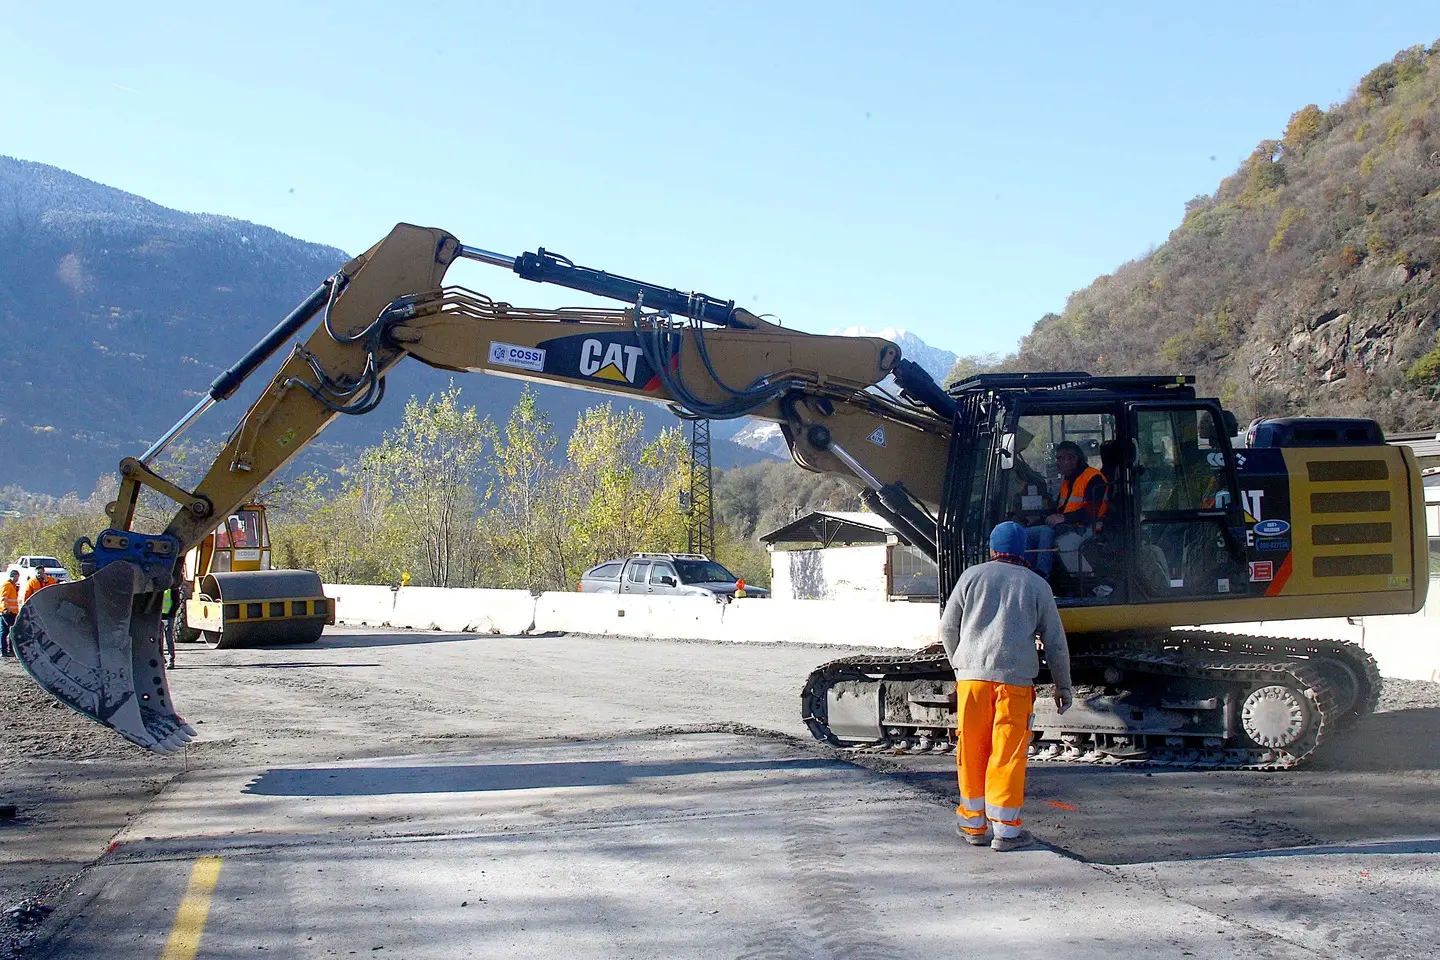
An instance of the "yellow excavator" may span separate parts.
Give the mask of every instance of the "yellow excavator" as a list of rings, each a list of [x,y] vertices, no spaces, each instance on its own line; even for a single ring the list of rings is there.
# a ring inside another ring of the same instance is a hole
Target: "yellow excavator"
[[[320,639],[324,626],[335,623],[335,600],[326,597],[317,571],[274,569],[266,506],[247,502],[228,515],[222,523],[184,556],[181,593],[185,598],[181,621],[177,624],[178,638],[185,641],[201,640],[214,649],[233,649],[260,645],[313,643]]]
[[[123,460],[110,528],[76,548],[95,574],[39,593],[23,610],[14,630],[16,649],[31,677],[60,700],[148,750],[172,751],[195,735],[174,708],[158,648],[161,593],[182,575],[177,562],[337,416],[367,414],[382,401],[386,371],[408,356],[442,369],[509,376],[658,401],[687,418],[756,417],[779,423],[797,464],[853,481],[869,507],[939,565],[942,598],[966,566],[986,560],[987,533],[1001,519],[1037,526],[1053,507],[1058,447],[1098,464],[1107,488],[1103,522],[1036,542],[1037,565],[1046,566],[1071,642],[1076,705],[1063,716],[1038,698],[1032,752],[1040,759],[1262,769],[1291,769],[1377,704],[1381,684],[1373,659],[1355,644],[1301,638],[1283,640],[1187,629],[1190,625],[1414,612],[1423,605],[1429,575],[1420,472],[1409,449],[1389,446],[1371,421],[1327,419],[1275,421],[1238,447],[1236,419],[1182,376],[1098,377],[1081,372],[982,375],[944,389],[884,338],[813,336],[767,322],[733,303],[586,268],[544,249],[514,257],[464,245],[445,231],[404,224],[331,277],[211,386],[207,396],[139,457]],[[839,746],[910,751],[946,750],[954,746],[954,681],[942,652],[851,657],[816,668],[800,691],[803,716],[816,738]],[[150,461],[210,406],[225,399],[273,353],[305,331],[195,490],[183,489],[152,470]],[[473,260],[626,304],[622,308],[525,309],[441,282],[456,259]],[[133,530],[135,503],[143,487],[174,499],[178,510],[164,532]]]

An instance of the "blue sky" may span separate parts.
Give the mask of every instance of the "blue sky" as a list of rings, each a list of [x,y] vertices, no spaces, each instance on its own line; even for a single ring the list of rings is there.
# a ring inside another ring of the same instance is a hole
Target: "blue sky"
[[[726,298],[816,333],[841,325],[907,326],[929,342],[964,354],[1010,350],[1041,314],[1061,309],[1068,294],[1166,239],[1190,197],[1211,191],[1261,139],[1279,136],[1293,110],[1342,101],[1363,74],[1404,47],[1440,37],[1440,8],[1430,3],[1212,3],[1175,13],[1168,4],[750,3],[461,3],[37,4],[0,0],[8,40],[0,66],[0,153],[49,163],[183,210],[228,214],[356,253],[401,220],[444,227],[468,244],[512,254],[542,246],[594,267]],[[555,307],[581,298],[467,263],[449,279],[518,303]]]

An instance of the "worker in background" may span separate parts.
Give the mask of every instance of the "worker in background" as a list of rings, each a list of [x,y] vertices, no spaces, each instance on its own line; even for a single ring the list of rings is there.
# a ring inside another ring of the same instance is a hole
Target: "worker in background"
[[[14,654],[10,640],[10,632],[15,622],[20,606],[19,571],[12,569],[4,582],[0,586],[0,655],[11,658]]]
[[[1107,486],[1105,478],[1100,471],[1088,465],[1087,458],[1079,445],[1071,441],[1063,441],[1055,447],[1056,463],[1062,478],[1056,501],[1056,512],[1046,518],[1046,524],[1055,531],[1055,547],[1066,570],[1071,574],[1088,573],[1080,554],[1080,548],[1094,533],[1107,512]]]
[[[164,632],[164,646],[169,668],[173,669],[176,665],[176,624],[180,606],[176,589],[172,587],[163,592],[162,599],[162,620]]]
[[[991,560],[964,570],[950,595],[939,628],[940,639],[955,671],[959,743],[956,751],[961,802],[957,810],[957,833],[970,844],[1007,852],[1031,845],[1034,838],[1021,824],[1035,678],[1040,668],[1036,637],[1041,639],[1055,690],[1055,708],[1063,714],[1073,702],[1068,647],[1053,594],[1047,582],[1026,565],[1026,529],[1011,520],[996,525],[990,536]]]
[[[37,567],[35,575],[25,587],[22,599],[22,605],[42,589],[55,584],[57,580],[49,575],[43,567]]]

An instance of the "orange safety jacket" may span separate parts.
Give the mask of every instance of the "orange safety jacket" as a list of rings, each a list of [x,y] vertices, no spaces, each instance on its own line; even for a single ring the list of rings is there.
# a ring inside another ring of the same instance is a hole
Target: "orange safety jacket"
[[[1067,515],[1082,511],[1091,511],[1095,523],[1105,518],[1108,505],[1103,497],[1095,505],[1089,502],[1086,495],[1092,483],[1099,483],[1102,488],[1106,482],[1100,471],[1093,467],[1086,466],[1076,476],[1073,482],[1070,478],[1062,478],[1057,500],[1060,513]]]
[[[55,579],[43,573],[41,573],[29,581],[25,590],[22,602],[26,602],[36,593],[40,590],[56,583]]]
[[[7,613],[18,613],[20,604],[19,599],[19,589],[16,583],[6,579],[0,586],[0,612]]]

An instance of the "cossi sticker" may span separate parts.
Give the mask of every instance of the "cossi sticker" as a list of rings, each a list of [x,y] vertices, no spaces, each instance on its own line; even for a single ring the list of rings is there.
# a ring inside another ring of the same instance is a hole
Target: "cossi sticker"
[[[492,364],[513,367],[543,373],[545,363],[546,351],[542,349],[492,341],[489,350],[489,360]]]
[[[1273,537],[1285,535],[1290,529],[1290,524],[1286,521],[1278,519],[1262,520],[1254,525],[1254,532],[1258,535],[1264,537]]]

